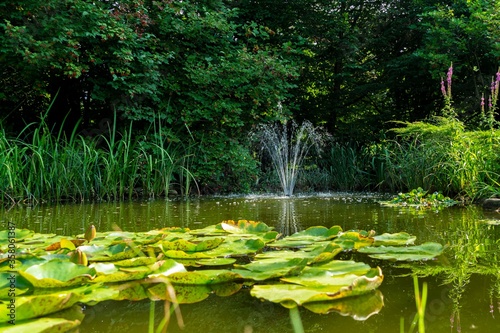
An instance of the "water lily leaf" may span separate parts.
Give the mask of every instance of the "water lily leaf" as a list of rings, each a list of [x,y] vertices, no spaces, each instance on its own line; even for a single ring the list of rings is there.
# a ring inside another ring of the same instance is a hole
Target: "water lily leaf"
[[[311,267],[305,267],[301,274],[299,276],[285,277],[281,279],[282,281],[301,285],[314,287],[327,286],[339,286],[350,285],[355,278],[366,274],[372,269],[368,264],[352,261],[335,260],[323,265]]]
[[[168,250],[163,252],[164,253],[166,257],[174,259],[196,259],[211,258],[210,256],[206,254],[201,252],[197,252],[187,253],[183,251],[177,250]]]
[[[109,285],[97,284],[90,284],[75,290],[75,289],[72,290],[76,292],[80,292],[81,296],[80,302],[84,304],[92,306],[103,301],[112,300],[118,300],[119,298],[120,290],[123,289],[122,285],[116,284]]]
[[[6,244],[9,243],[9,238],[14,238],[16,239],[16,243],[18,243],[34,235],[34,231],[26,229],[17,229],[17,228],[13,230],[9,230],[5,229],[0,231],[0,245]],[[14,233],[14,237],[12,237],[13,235],[13,231]]]
[[[147,291],[144,286],[138,283],[133,283],[133,282],[130,284],[125,284],[126,288],[123,288],[123,285],[118,287],[119,293],[116,299],[117,300],[121,300],[138,301],[146,299],[149,297]]]
[[[200,259],[196,261],[196,263],[202,266],[220,266],[231,265],[236,262],[236,259],[232,258],[210,258],[206,259]]]
[[[162,262],[162,263],[160,267],[156,270],[155,269],[154,274],[152,274],[148,275],[148,278],[166,277],[174,273],[182,272],[186,272],[185,266],[171,259],[167,259]]]
[[[402,261],[427,260],[432,259],[440,255],[443,251],[443,247],[440,243],[428,242],[418,246],[398,247],[390,246],[368,247],[359,249],[358,252],[370,254],[369,256],[376,259],[380,259]]]
[[[221,283],[230,282],[243,279],[242,276],[234,272],[227,270],[199,270],[201,271],[183,272],[174,273],[169,276],[170,283],[175,284],[200,285],[214,284]]]
[[[349,316],[358,321],[363,321],[367,319],[371,316],[380,312],[380,311],[384,305],[383,296],[379,290],[375,290],[374,292],[369,293],[355,297],[350,297],[328,302],[311,302],[303,304],[303,306],[314,313],[323,314],[327,314],[332,312],[336,312],[343,316]]]
[[[217,248],[203,252],[205,255],[212,257],[233,257],[246,255],[255,253],[259,251],[266,245],[263,240],[259,238],[243,239],[231,237],[226,237],[226,240],[220,245]]]
[[[16,325],[11,325],[9,324],[0,326],[0,331],[4,333],[24,333],[28,332],[33,333],[43,333],[62,332],[66,332],[79,326],[81,322],[78,320],[69,320],[62,318],[52,318],[47,317],[43,318],[39,318],[39,319],[16,322]]]
[[[410,245],[414,244],[416,237],[409,234],[405,232],[401,232],[399,233],[392,233],[394,234],[385,233],[381,235],[374,236],[374,246],[380,246],[382,245],[387,246]]]
[[[214,293],[218,296],[230,296],[236,293],[242,288],[243,284],[234,282],[228,282],[230,283],[225,283],[210,285],[210,286]]]
[[[148,265],[152,264],[156,262],[156,258],[152,257],[141,257],[143,256],[139,257],[128,259],[116,261],[113,262],[114,265],[118,267],[130,267]]]
[[[291,275],[296,275],[300,273],[308,263],[308,258],[278,259],[273,259],[257,260],[245,265],[234,265],[235,268],[233,272],[237,273],[246,279],[251,279],[257,281],[259,281]]]
[[[222,243],[224,242],[224,238],[209,238],[207,239],[202,241],[196,245],[196,249],[195,250],[196,252],[201,251],[205,251],[216,248],[217,247]]]
[[[175,295],[175,301],[170,292],[168,292],[166,283],[159,283],[154,286],[148,289],[147,290],[150,299],[155,300],[167,300],[171,302],[177,301],[180,304],[190,304],[202,301],[206,299],[210,294],[213,290],[207,285],[175,285],[174,289]]]
[[[56,259],[36,265],[30,267],[24,271],[19,271],[19,274],[27,280],[36,288],[60,288],[78,285],[88,282],[91,279],[96,276],[96,270],[82,265],[78,265],[71,262]]]
[[[245,220],[240,220],[236,222],[232,220],[228,220],[220,223],[220,227],[225,231],[229,233],[238,234],[257,234],[266,233],[273,230],[273,228],[268,226],[262,222],[251,221]]]
[[[340,226],[334,226],[330,228],[319,226],[314,226],[302,231],[293,234],[275,242],[270,245],[273,247],[302,247],[317,243],[317,242],[331,239],[337,236],[342,230]]]
[[[189,252],[196,252],[196,248],[197,244],[188,241],[184,239],[176,239],[178,240],[170,241],[163,241],[161,244],[162,248],[166,251],[171,250]]]
[[[344,250],[357,249],[364,247],[373,245],[374,240],[372,237],[366,236],[361,233],[357,231],[347,231],[349,232],[344,232],[338,235],[338,237],[332,241],[342,247]]]
[[[347,297],[350,297],[364,294],[379,287],[383,280],[383,276],[380,268],[375,269],[371,269],[366,275],[358,276],[351,274],[350,284],[344,275],[340,279],[333,277],[330,284],[313,286],[283,283],[279,284],[258,285],[252,286],[251,295],[258,298],[263,299],[276,303],[280,303],[284,306],[289,307],[294,306],[294,303],[301,305],[309,302],[330,301]],[[338,283],[342,280],[342,284]]]
[[[16,297],[15,302],[15,316],[16,322],[27,319],[39,317],[65,309],[70,307],[80,300],[81,296],[72,292],[56,292],[58,293],[30,296],[26,296]],[[10,320],[10,315],[9,317],[10,310],[7,306],[8,301],[0,301],[3,304],[0,307],[0,322],[6,322]]]

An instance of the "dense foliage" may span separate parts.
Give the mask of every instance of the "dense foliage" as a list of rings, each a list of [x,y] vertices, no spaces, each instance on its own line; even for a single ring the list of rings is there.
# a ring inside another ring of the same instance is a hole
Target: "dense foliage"
[[[249,191],[262,177],[258,172],[258,155],[252,151],[247,134],[259,124],[294,119],[324,126],[336,139],[319,163],[307,161],[316,176],[305,179],[297,188],[346,189],[380,188],[406,190],[421,186],[455,195],[462,194],[473,198],[498,192],[496,159],[492,156],[481,156],[492,167],[465,181],[437,175],[424,166],[432,165],[421,148],[436,144],[434,139],[422,146],[416,137],[393,141],[392,121],[413,122],[440,116],[458,118],[464,130],[461,135],[448,138],[450,142],[483,141],[496,142],[496,101],[498,90],[493,88],[490,77],[498,69],[500,53],[500,4],[491,1],[381,0],[316,1],[226,0],[120,0],[116,1],[56,0],[25,0],[22,4],[12,1],[0,2],[0,61],[1,67],[0,118],[5,140],[23,145],[35,145],[37,129],[46,128],[44,135],[54,135],[60,140],[77,140],[112,154],[106,143],[127,135],[142,143],[136,146],[138,170],[153,163],[139,161],[160,146],[176,152],[177,167],[163,183],[177,184],[177,191],[187,192],[197,187],[201,193]],[[413,148],[411,141],[419,145],[424,168],[399,171],[405,156],[396,153],[402,146],[406,152]],[[453,113],[442,114],[451,101],[451,84],[443,102],[439,84],[447,70],[453,62]],[[36,195],[25,187],[15,189],[2,187],[3,195]],[[118,192],[143,186],[141,176],[133,176]],[[424,173],[425,182],[393,179],[392,175],[412,175]],[[480,104],[493,106],[487,118]],[[443,169],[436,163],[438,170],[458,170],[453,166]],[[3,174],[14,172],[4,166]],[[488,130],[482,134],[470,130]],[[29,154],[22,163],[29,164]]]

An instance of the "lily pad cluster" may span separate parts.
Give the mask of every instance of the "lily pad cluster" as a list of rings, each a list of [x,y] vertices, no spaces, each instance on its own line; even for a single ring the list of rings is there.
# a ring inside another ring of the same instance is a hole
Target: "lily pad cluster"
[[[338,312],[361,320],[380,310],[383,305],[383,297],[377,289],[383,281],[381,268],[350,260],[338,260],[339,254],[347,251],[363,253],[374,258],[394,260],[420,260],[431,259],[441,254],[443,247],[435,242],[414,246],[415,237],[403,232],[378,235],[373,231],[354,230],[344,231],[338,225],[330,228],[315,226],[283,238],[263,222],[242,220],[224,222],[201,229],[191,230],[187,228],[166,228],[144,232],[126,232],[122,231],[98,232],[92,227],[83,235],[78,235],[74,239],[54,234],[42,234],[24,229],[16,229],[16,252],[14,264],[8,254],[9,239],[0,232],[0,330],[6,329],[10,332],[41,332],[47,327],[64,332],[78,326],[83,317],[80,304],[93,305],[106,300],[164,300],[182,304],[202,301],[210,295],[230,296],[246,285],[254,297],[290,307],[301,306],[318,313]],[[15,294],[15,327],[8,323],[11,300],[9,291]]]
[[[453,206],[460,203],[446,196],[439,192],[429,193],[420,187],[412,190],[410,192],[404,193],[400,193],[395,197],[388,201],[384,201],[380,202],[382,205],[387,206],[410,207],[426,209],[427,208],[437,209],[441,209],[447,207]]]

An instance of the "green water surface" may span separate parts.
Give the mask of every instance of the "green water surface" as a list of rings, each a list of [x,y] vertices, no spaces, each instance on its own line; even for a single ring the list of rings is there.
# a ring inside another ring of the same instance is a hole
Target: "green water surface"
[[[320,315],[300,307],[300,312],[305,332],[400,332],[400,320],[404,319],[406,333],[416,311],[412,276],[408,274],[419,273],[419,283],[427,282],[429,291],[426,315],[426,332],[500,332],[500,274],[499,253],[500,213],[484,211],[478,206],[449,208],[439,211],[381,207],[376,201],[386,199],[378,195],[337,193],[289,197],[260,196],[210,197],[186,200],[82,204],[69,204],[53,206],[19,206],[3,210],[1,223],[14,222],[17,228],[26,228],[43,233],[56,233],[70,236],[83,233],[89,224],[94,224],[99,232],[118,228],[128,231],[143,231],[170,226],[188,227],[194,229],[228,220],[244,219],[264,222],[284,234],[290,234],[313,225],[331,226],[339,225],[345,230],[355,229],[374,230],[379,234],[405,231],[417,237],[416,245],[430,240],[447,246],[444,255],[431,262],[405,263],[403,267],[398,263],[362,258],[373,267],[381,266],[385,279],[379,290],[383,296],[383,306],[378,312],[362,318],[355,314],[342,316],[335,312]],[[180,305],[184,328],[173,317],[167,332],[293,332],[287,309],[277,304],[261,301],[250,296],[248,289],[243,289],[236,294],[228,297],[212,295],[202,302]],[[110,301],[87,307],[79,332],[147,332],[150,318],[150,301],[130,302]],[[155,323],[160,321],[164,311],[164,302],[156,302],[155,307]],[[360,260],[355,253],[343,253],[342,259]]]

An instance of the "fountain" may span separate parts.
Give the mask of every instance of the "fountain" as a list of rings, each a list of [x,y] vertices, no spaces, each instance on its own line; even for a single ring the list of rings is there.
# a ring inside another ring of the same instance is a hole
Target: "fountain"
[[[304,121],[300,127],[293,120],[289,123],[262,124],[252,134],[269,154],[271,158],[273,166],[277,173],[285,195],[292,196],[300,168],[305,158],[313,146],[319,154],[325,140],[329,135],[320,128],[314,126],[310,121]]]

